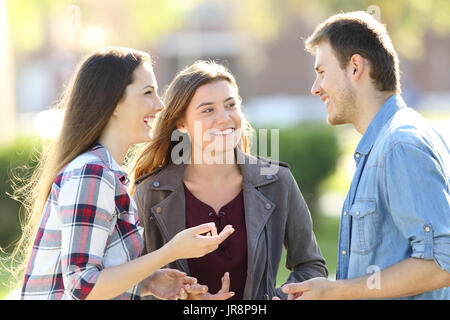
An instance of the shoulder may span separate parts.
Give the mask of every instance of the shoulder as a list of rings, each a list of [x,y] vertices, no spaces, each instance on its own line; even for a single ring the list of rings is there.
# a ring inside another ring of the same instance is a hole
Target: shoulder
[[[88,183],[95,181],[107,183],[114,187],[115,181],[115,176],[112,170],[101,161],[96,155],[89,151],[87,151],[71,161],[64,167],[60,171],[56,178],[55,183],[60,187],[69,180],[73,181],[77,181],[80,183]]]
[[[378,145],[384,149],[384,155],[401,146],[414,149],[419,149],[426,153],[437,152],[442,149],[444,150],[447,148],[441,135],[416,111],[410,108],[401,108],[390,120],[385,126],[383,131],[380,134]]]
[[[257,159],[261,164],[262,166],[266,166],[268,167],[272,165],[273,166],[278,166],[280,167],[289,169],[290,167],[288,163],[277,160],[275,160],[268,158],[260,156],[251,156],[251,155],[248,157],[253,157]]]
[[[167,169],[168,165],[166,165],[155,169],[148,173],[138,178],[134,181],[135,191],[135,196],[136,196],[145,190],[149,189],[153,185],[153,181],[162,173]]]
[[[269,158],[258,156],[248,156],[253,158],[255,162],[256,160],[260,169],[259,171],[267,176],[275,175],[278,179],[277,178],[277,182],[281,183],[284,187],[285,185],[289,186],[295,180],[291,172],[289,164],[285,162],[278,160],[274,160]]]

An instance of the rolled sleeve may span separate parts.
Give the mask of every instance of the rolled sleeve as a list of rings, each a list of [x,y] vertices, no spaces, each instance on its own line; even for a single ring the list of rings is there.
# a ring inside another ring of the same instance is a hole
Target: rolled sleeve
[[[67,297],[73,299],[85,299],[93,288],[103,267],[103,259],[110,234],[114,226],[115,198],[115,180],[111,173],[105,171],[103,167],[98,165],[87,165],[82,168],[73,172],[72,176],[61,186],[58,206],[59,217],[61,221],[61,262],[64,287]]]
[[[398,143],[388,152],[385,163],[386,173],[387,202],[394,222],[404,237],[409,240],[411,248],[411,257],[429,260],[434,260],[441,269],[450,272],[450,208],[449,179],[438,157],[429,148],[403,143]]]

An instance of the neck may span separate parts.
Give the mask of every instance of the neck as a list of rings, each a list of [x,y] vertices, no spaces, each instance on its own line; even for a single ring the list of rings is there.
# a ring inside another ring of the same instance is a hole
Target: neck
[[[129,144],[124,142],[123,139],[119,136],[114,135],[114,133],[106,129],[99,139],[99,143],[103,145],[107,149],[119,166],[123,165],[126,155],[130,146]]]
[[[184,179],[187,181],[209,181],[214,183],[216,182],[220,183],[221,182],[235,177],[241,173],[238,166],[236,163],[233,149],[233,155],[232,159],[235,160],[231,163],[228,163],[224,155],[223,159],[222,164],[215,163],[208,164],[203,160],[199,165],[193,161],[186,168],[184,175]]]
[[[378,112],[384,104],[395,92],[381,92],[377,91],[375,92],[362,94],[358,97],[356,102],[358,110],[360,111],[358,116],[353,123],[356,130],[363,136],[372,121]]]

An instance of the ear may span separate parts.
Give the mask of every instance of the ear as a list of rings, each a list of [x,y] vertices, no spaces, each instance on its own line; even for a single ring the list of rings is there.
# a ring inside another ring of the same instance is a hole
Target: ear
[[[119,103],[114,110],[112,114],[112,116],[118,116],[119,114]]]
[[[358,54],[354,54],[350,59],[349,66],[348,66],[350,69],[351,75],[354,81],[358,81],[360,79],[364,72],[366,67],[366,62],[364,58],[360,55]]]
[[[123,107],[122,98],[117,104],[112,114],[112,116],[118,117],[117,116],[120,114],[121,110]]]
[[[176,128],[181,132],[183,133],[187,133],[188,132],[185,126],[184,121],[184,120],[180,119],[182,120],[178,120],[176,124]]]

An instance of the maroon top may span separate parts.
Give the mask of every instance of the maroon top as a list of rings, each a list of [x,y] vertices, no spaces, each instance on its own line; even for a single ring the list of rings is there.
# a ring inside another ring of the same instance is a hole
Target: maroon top
[[[184,184],[186,204],[186,229],[191,227],[210,222],[215,222],[219,234],[226,225],[232,225],[235,230],[222,244],[220,244],[218,249],[200,258],[187,259],[190,271],[190,275],[198,279],[198,284],[207,285],[211,294],[214,294],[221,289],[222,284],[221,279],[225,272],[229,272],[230,278],[230,290],[236,293],[231,299],[236,300],[242,300],[246,281],[247,271],[247,240],[244,209],[243,192],[242,190],[235,198],[221,208],[217,214],[213,208],[201,201],[193,195]]]

